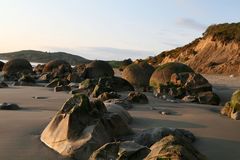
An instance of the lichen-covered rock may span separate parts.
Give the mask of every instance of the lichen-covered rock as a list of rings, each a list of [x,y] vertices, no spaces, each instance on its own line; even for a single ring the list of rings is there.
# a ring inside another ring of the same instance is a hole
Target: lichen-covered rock
[[[97,98],[102,101],[105,101],[109,99],[113,99],[120,98],[120,95],[115,92],[104,92],[97,97]]]
[[[0,104],[0,109],[3,110],[17,110],[22,109],[16,104],[7,103],[4,103]]]
[[[134,103],[147,104],[148,103],[148,99],[147,96],[142,93],[138,92],[130,92],[127,97],[127,100],[132,103]]]
[[[160,66],[154,71],[150,79],[150,86],[154,87],[155,88],[159,88],[161,84],[165,85],[169,83],[171,79],[172,74],[177,73],[190,72],[194,72],[191,68],[186,65],[181,63],[171,62],[169,63],[167,63]]]
[[[114,76],[114,72],[111,66],[107,62],[98,60],[96,60],[86,65],[85,72],[85,77],[83,78],[98,78],[103,77]]]
[[[238,90],[233,93],[230,101],[226,103],[224,107],[222,108],[220,113],[223,115],[225,115],[231,118],[236,120],[240,119],[240,113],[239,115],[240,109],[240,90]]]
[[[206,160],[207,158],[194,148],[194,146],[187,140],[182,137],[170,135],[165,137],[151,146],[151,151],[147,157],[143,160],[159,160],[163,159],[176,160]]]
[[[132,131],[120,116],[116,113],[111,113],[107,112],[105,105],[100,101],[94,101],[90,102],[87,96],[79,94],[75,94],[75,95],[65,102],[62,108],[57,113],[41,134],[41,141],[49,147],[53,149],[62,155],[71,157],[75,159],[88,159],[91,153],[103,145],[114,140],[116,138],[120,136],[124,136],[132,133]]]
[[[4,77],[8,80],[16,80],[21,77],[22,74],[27,74],[32,73],[32,67],[29,61],[25,59],[13,59],[4,64],[2,71],[3,71]]]
[[[142,62],[137,64],[135,63],[129,65],[124,69],[122,73],[122,77],[128,81],[128,82],[134,86],[139,87],[148,87],[149,85],[149,81],[152,74],[154,70],[154,68],[145,62]]]
[[[116,142],[108,143],[104,145],[93,153],[89,159],[90,160],[142,160],[147,156],[150,151],[150,149],[146,147],[130,141],[125,141],[123,142]]]

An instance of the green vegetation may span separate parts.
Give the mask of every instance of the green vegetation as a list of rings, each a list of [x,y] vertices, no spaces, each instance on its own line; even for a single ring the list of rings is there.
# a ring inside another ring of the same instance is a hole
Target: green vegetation
[[[57,52],[49,53],[51,52],[46,52],[31,50],[24,50],[22,51],[7,53],[1,53],[0,55],[0,59],[7,60],[13,59],[20,58],[26,59],[31,62],[46,63],[52,60],[61,59],[66,61],[72,65],[81,64],[90,62],[91,61],[79,56],[66,53],[62,52]]]
[[[122,62],[123,61],[117,61],[113,60],[111,61],[107,61],[112,67],[113,68],[119,68],[121,66]]]
[[[209,26],[203,35],[204,37],[207,36],[212,36],[213,38],[213,40],[219,40],[224,43],[227,43],[231,41],[240,42],[240,23],[225,23],[223,24],[218,24]]]

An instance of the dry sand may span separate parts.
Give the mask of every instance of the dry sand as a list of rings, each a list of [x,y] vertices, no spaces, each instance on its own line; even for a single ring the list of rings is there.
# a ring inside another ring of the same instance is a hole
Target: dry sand
[[[130,125],[136,130],[140,130],[155,127],[166,127],[183,128],[191,131],[196,135],[197,140],[194,144],[197,148],[200,151],[210,159],[215,160],[225,160],[227,159],[236,160],[240,159],[240,154],[239,150],[240,144],[240,121],[235,121],[223,116],[219,115],[220,106],[205,105],[181,103],[173,103],[160,100],[153,97],[151,93],[146,93],[150,99],[150,103],[146,105],[134,105],[134,108],[129,111],[134,118],[133,123]],[[39,137],[41,132],[50,120],[50,119],[62,105],[71,95],[63,92],[59,93],[54,93],[51,89],[40,87],[12,87],[5,89],[0,89],[0,102],[18,103],[23,109],[16,111],[0,111],[0,160],[58,160],[65,159],[52,150],[48,148],[40,142]],[[208,76],[204,75],[214,86],[215,91],[219,94],[224,101],[228,100],[234,90],[240,87],[240,77],[229,78],[228,76]],[[173,113],[172,115],[162,115],[158,113],[159,110],[163,111],[167,110]],[[45,99],[32,99],[33,96],[48,97]],[[151,108],[155,108],[155,110],[151,110]]]

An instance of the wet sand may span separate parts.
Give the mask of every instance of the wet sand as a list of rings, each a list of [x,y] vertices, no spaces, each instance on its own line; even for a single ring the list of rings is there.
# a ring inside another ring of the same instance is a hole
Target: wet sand
[[[147,93],[150,103],[146,105],[134,105],[134,109],[128,110],[134,119],[131,125],[135,130],[140,130],[155,127],[166,127],[183,128],[192,131],[198,139],[194,144],[198,150],[204,154],[210,159],[227,160],[225,159],[238,160],[240,156],[239,148],[240,144],[240,121],[235,121],[223,116],[218,113],[220,106],[167,102],[153,97],[151,93]],[[12,87],[4,89],[0,89],[0,102],[18,103],[23,109],[16,111],[0,111],[0,159],[9,160],[57,160],[68,159],[62,157],[52,150],[48,148],[40,142],[39,137],[42,131],[53,116],[67,99],[71,96],[68,93],[62,92],[55,93],[50,89],[42,87]],[[214,89],[220,96],[223,100],[223,103],[228,100],[234,90],[240,87],[240,77],[229,78],[228,76],[205,76],[212,84],[213,82]],[[164,111],[169,111],[173,113],[172,115],[162,115],[158,113],[159,110]],[[33,99],[32,96],[47,97],[42,99]]]

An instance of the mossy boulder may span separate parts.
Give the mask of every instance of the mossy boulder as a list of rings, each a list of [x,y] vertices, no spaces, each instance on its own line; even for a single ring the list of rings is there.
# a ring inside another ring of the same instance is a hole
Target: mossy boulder
[[[98,78],[103,77],[114,76],[114,72],[112,67],[111,66],[111,65],[104,61],[98,60],[96,60],[86,65],[85,72],[85,78]]]
[[[14,59],[10,60],[6,63],[4,65],[2,70],[5,78],[9,80],[15,80],[21,77],[22,74],[25,74],[32,73],[33,70],[31,65],[29,61],[25,59]]]
[[[163,84],[165,85],[169,83],[171,79],[172,74],[176,73],[191,72],[191,73],[194,72],[190,67],[186,65],[181,63],[171,62],[169,63],[167,63],[160,66],[155,70],[151,76],[150,81],[150,86],[154,87],[155,88],[159,88],[161,84]]]
[[[225,105],[221,110],[221,114],[229,117],[233,119],[238,120],[240,119],[240,90],[235,91],[232,95],[231,100],[225,104]]]
[[[145,62],[141,62],[139,63],[134,63],[129,65],[124,69],[122,73],[122,77],[125,79],[134,86],[139,87],[145,87],[149,86],[149,81],[151,76],[154,71],[154,68],[152,66]]]
[[[146,156],[145,160],[207,160],[206,156],[205,156],[195,149],[194,147],[189,141],[182,137],[170,135],[165,137],[150,147],[151,151],[147,157]]]
[[[230,105],[234,110],[235,111],[240,111],[240,90],[238,90],[234,92],[231,98]]]

